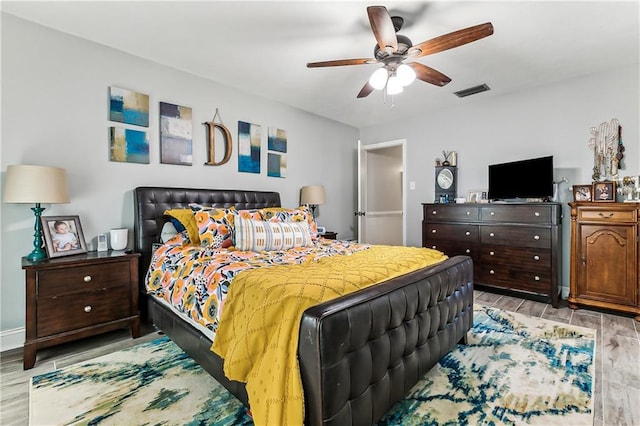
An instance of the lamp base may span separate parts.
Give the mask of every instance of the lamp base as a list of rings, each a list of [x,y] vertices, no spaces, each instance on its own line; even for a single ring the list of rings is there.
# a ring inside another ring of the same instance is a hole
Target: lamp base
[[[34,230],[34,234],[33,249],[31,253],[25,257],[26,259],[32,262],[36,262],[41,261],[47,259],[47,255],[43,248],[43,233],[41,221],[41,217],[42,213],[45,209],[41,207],[40,203],[36,203],[34,207],[30,209],[34,212],[35,219]]]
[[[34,249],[31,253],[26,256],[26,259],[31,262],[37,262],[42,261],[47,259],[48,257],[45,251],[41,248],[38,250]]]

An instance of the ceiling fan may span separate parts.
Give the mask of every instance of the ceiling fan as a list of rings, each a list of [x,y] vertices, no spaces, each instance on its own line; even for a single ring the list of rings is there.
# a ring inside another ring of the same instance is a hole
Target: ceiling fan
[[[439,86],[444,86],[452,80],[440,72],[418,62],[405,63],[405,59],[412,59],[440,52],[467,44],[493,34],[493,25],[489,22],[466,28],[450,33],[413,45],[409,38],[396,33],[401,29],[404,22],[403,18],[396,16],[391,17],[384,6],[368,6],[367,11],[371,27],[377,43],[374,49],[374,58],[367,58],[335,60],[307,63],[308,68],[326,67],[382,63],[383,67],[376,70],[358,94],[357,98],[367,97],[373,90],[386,88],[388,94],[393,95],[402,92],[403,87],[411,83],[415,78]]]

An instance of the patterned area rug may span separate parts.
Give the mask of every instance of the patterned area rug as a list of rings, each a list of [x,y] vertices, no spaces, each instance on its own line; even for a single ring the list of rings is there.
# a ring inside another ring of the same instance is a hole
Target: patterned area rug
[[[446,425],[469,424],[503,425],[526,424],[555,425],[591,425],[593,421],[593,394],[595,363],[595,330],[558,323],[476,305],[468,345],[459,345],[426,375],[381,421],[378,425]],[[30,425],[69,424],[121,425],[125,424],[156,425],[253,425],[241,403],[214,380],[167,338],[161,339],[32,378],[30,393]]]

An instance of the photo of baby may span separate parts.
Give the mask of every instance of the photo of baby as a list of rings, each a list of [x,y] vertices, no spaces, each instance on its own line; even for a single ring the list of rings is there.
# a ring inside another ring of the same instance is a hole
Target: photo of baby
[[[55,221],[53,224],[52,241],[54,245],[54,250],[58,252],[61,251],[66,251],[79,248],[78,240],[75,234],[70,231],[70,226],[67,222],[63,221]]]
[[[42,225],[48,257],[51,258],[62,256],[73,255],[87,252],[87,248],[81,226],[80,221],[78,216],[46,216],[41,218]]]

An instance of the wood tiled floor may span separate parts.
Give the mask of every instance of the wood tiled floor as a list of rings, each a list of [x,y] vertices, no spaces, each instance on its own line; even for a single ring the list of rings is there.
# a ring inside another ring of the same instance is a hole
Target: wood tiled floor
[[[596,381],[595,386],[595,426],[621,425],[640,426],[640,324],[630,317],[583,309],[574,311],[565,306],[557,309],[548,304],[485,292],[475,291],[476,303],[565,323],[597,329]],[[147,325],[142,331],[143,336],[132,341],[126,329],[39,351],[36,365],[32,370],[22,371],[22,350],[18,349],[0,353],[0,425],[28,425],[29,380],[31,376],[39,374],[135,345],[158,337],[158,333]]]

